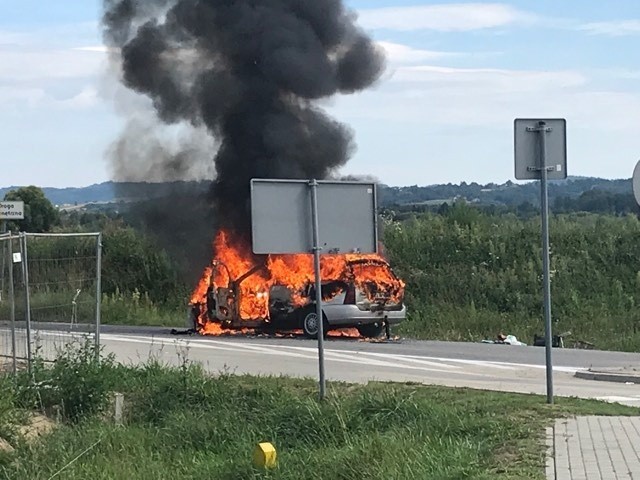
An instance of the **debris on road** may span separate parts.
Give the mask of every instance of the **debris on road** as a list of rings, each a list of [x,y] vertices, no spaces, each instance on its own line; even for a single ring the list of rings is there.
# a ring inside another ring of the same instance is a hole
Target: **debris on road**
[[[505,335],[500,333],[495,340],[491,340],[487,339],[483,340],[482,343],[496,344],[500,344],[516,346],[527,346],[527,344],[521,342],[513,335]]]
[[[570,331],[557,335],[553,335],[552,340],[552,348],[564,348],[564,338],[572,335]],[[534,334],[533,346],[540,346],[542,347],[546,345],[545,335],[540,335]]]

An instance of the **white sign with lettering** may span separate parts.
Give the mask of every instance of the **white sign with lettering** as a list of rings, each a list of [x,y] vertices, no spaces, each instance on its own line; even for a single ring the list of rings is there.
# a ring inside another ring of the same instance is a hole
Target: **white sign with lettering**
[[[24,219],[24,202],[20,201],[0,201],[0,220],[20,220]]]

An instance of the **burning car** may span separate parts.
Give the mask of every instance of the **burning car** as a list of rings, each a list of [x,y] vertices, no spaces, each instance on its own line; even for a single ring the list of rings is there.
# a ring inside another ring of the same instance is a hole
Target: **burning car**
[[[165,137],[164,129],[153,132],[153,141],[141,142],[139,129],[126,129],[110,155],[116,177],[126,181],[153,173],[153,180],[184,180],[213,178],[206,193],[195,190],[180,199],[201,206],[206,219],[187,208],[161,208],[146,219],[159,233],[172,235],[177,225],[188,225],[181,245],[184,255],[196,261],[196,247],[207,241],[212,218],[219,230],[214,241],[214,261],[206,268],[190,300],[193,327],[202,334],[219,334],[229,330],[283,328],[290,324],[313,336],[321,320],[331,328],[353,326],[365,335],[375,335],[384,324],[396,323],[404,318],[403,285],[380,255],[323,255],[321,269],[324,318],[314,320],[312,293],[314,274],[312,255],[254,255],[250,247],[249,196],[251,179],[326,179],[337,175],[356,149],[352,129],[327,115],[321,103],[339,94],[356,94],[375,84],[385,72],[385,51],[356,23],[356,17],[342,1],[207,1],[177,0],[158,2],[157,8],[147,7],[155,2],[134,2],[130,0],[104,1],[103,36],[120,81],[131,91],[148,97],[159,126],[168,127],[178,135]],[[138,114],[133,108],[131,120],[137,126]]]
[[[205,273],[191,300],[192,328],[204,334],[219,334],[227,330],[252,329],[262,331],[302,330],[307,337],[317,338],[319,324],[315,306],[315,291],[312,259],[311,255],[270,255],[259,259],[233,242],[223,231],[216,240],[216,257]],[[406,308],[403,302],[404,284],[394,273],[386,260],[378,255],[362,255],[349,254],[324,257],[321,262],[323,327],[325,332],[333,329],[356,328],[362,337],[378,337],[389,326],[400,323],[406,317]]]
[[[180,198],[189,205],[197,203],[220,230],[214,241],[215,260],[206,268],[192,296],[193,326],[202,334],[219,334],[229,329],[268,328],[291,323],[313,335],[314,326],[309,293],[314,280],[312,255],[255,256],[250,248],[249,196],[251,179],[328,179],[340,172],[355,150],[354,136],[349,127],[330,117],[322,108],[324,102],[339,94],[356,94],[375,84],[385,72],[385,52],[356,22],[356,17],[342,1],[207,1],[177,0],[158,2],[155,9],[147,5],[155,2],[111,0],[104,2],[102,35],[119,78],[128,90],[146,96],[154,110],[156,123],[178,134],[175,138],[164,131],[126,129],[110,155],[115,175],[121,180],[152,176],[156,181],[214,178],[207,193],[195,191]],[[397,323],[404,317],[403,283],[395,277],[382,256],[322,255],[323,312],[329,327],[355,326],[364,334],[375,334],[382,324]],[[171,234],[177,225],[188,225],[182,246],[184,254],[196,261],[189,249],[208,241],[210,223],[186,208],[161,208],[146,218],[159,234]],[[138,125],[138,112],[129,108],[133,125]],[[153,141],[138,141],[148,133]]]

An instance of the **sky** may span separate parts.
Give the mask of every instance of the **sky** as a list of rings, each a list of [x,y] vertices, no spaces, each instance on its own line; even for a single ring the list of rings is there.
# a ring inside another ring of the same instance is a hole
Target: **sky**
[[[354,95],[337,97],[321,102],[331,115],[352,127],[358,149],[342,172],[346,174],[369,175],[388,185],[425,185],[462,182],[499,183],[514,179],[513,152],[513,122],[515,118],[563,118],[567,119],[568,175],[630,178],[640,155],[640,0],[518,0],[490,3],[402,0],[346,0],[346,4],[358,14],[358,22],[386,52],[388,67],[382,78],[370,90]],[[31,184],[56,187],[83,186],[111,179],[106,152],[123,130],[126,120],[114,99],[118,92],[102,45],[100,26],[101,2],[93,0],[0,0],[0,186]]]

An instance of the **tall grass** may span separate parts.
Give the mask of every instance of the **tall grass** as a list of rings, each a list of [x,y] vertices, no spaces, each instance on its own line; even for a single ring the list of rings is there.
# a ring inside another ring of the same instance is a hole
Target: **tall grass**
[[[115,325],[173,326],[182,327],[187,325],[187,298],[169,299],[172,301],[162,302],[154,302],[147,293],[141,293],[134,288],[134,292],[124,293],[117,291],[111,294],[104,294],[102,298],[102,322],[106,324]]]
[[[420,214],[403,221],[387,221],[385,227],[385,246],[394,268],[407,284],[408,320],[398,329],[401,334],[415,338],[474,341],[495,337],[498,333],[513,334],[528,343],[543,332],[540,230],[539,218],[521,219],[512,214],[488,214],[463,204],[455,204],[441,215],[430,213]],[[551,222],[552,304],[555,334],[571,332],[565,344],[588,342],[599,348],[632,351],[640,350],[640,223],[635,216],[617,217],[593,214],[553,215]],[[190,286],[182,282],[169,257],[141,234],[128,227],[110,224],[105,230],[104,246],[102,319],[105,324],[184,326]],[[35,321],[69,321],[72,316],[72,300],[78,285],[83,286],[78,305],[78,318],[87,322],[93,319],[94,286],[91,271],[91,244],[85,239],[81,246],[88,257],[78,262],[38,261],[57,257],[72,258],[78,246],[66,238],[62,241],[34,243],[30,257],[37,267],[32,280],[40,286],[32,294]],[[17,318],[24,319],[23,291],[17,283]],[[9,318],[9,302],[0,302],[0,320]]]
[[[181,367],[169,368],[154,362],[134,368],[114,364],[108,357],[98,361],[91,345],[67,351],[50,370],[39,364],[34,367],[35,384],[21,377],[16,385],[7,383],[13,406],[61,412],[62,422],[52,435],[29,447],[20,443],[13,457],[0,457],[0,478],[16,480],[48,479],[57,474],[68,480],[137,478],[177,480],[199,478],[234,479],[385,479],[542,478],[545,451],[541,440],[545,425],[557,415],[582,413],[631,414],[634,409],[594,402],[561,399],[551,408],[539,397],[409,385],[373,384],[361,386],[331,383],[329,401],[318,402],[315,382],[283,378],[234,376],[222,373],[214,379],[186,360]],[[273,442],[279,453],[279,467],[268,473],[251,466],[253,446],[262,441]],[[125,426],[116,428],[109,419],[111,391],[125,393]],[[6,421],[0,402],[0,423]]]
[[[393,264],[407,283],[407,300],[411,317],[403,327],[403,332],[422,338],[466,340],[479,340],[486,337],[494,338],[497,333],[514,334],[531,343],[534,333],[543,334],[541,274],[542,275],[539,219],[522,220],[512,215],[488,215],[463,205],[457,205],[445,215],[425,214],[404,222],[392,222],[387,226],[385,240]],[[551,224],[552,311],[556,333],[571,331],[572,339],[590,342],[601,348],[638,351],[640,345],[640,221],[631,215],[623,218],[589,214],[553,216]]]

